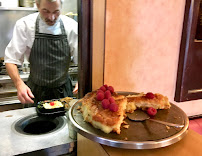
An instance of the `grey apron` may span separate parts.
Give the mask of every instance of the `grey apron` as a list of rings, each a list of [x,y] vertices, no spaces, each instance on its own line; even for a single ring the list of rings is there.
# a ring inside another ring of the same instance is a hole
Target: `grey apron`
[[[73,96],[72,92],[73,88],[68,73],[69,65],[71,57],[70,54],[70,48],[67,39],[67,37],[62,20],[60,18],[60,26],[62,34],[58,35],[47,34],[43,33],[39,33],[39,15],[36,20],[35,35],[35,39],[31,51],[29,60],[30,64],[30,75],[27,84],[31,89],[35,97],[35,104],[39,101],[52,99],[56,99],[68,96]]]

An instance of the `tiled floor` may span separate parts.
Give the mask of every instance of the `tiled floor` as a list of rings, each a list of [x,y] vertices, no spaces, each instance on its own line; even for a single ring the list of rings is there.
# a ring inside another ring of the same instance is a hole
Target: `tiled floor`
[[[199,118],[195,119],[191,119],[189,122],[189,128],[193,130],[201,135],[202,135],[202,118]]]

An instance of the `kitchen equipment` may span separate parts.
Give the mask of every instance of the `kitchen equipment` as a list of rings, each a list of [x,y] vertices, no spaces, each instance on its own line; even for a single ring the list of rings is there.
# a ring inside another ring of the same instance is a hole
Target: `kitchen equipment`
[[[13,8],[18,7],[18,0],[11,0],[13,1],[9,0],[2,0],[0,1],[1,5],[0,6],[9,8]]]
[[[55,101],[59,101],[60,103],[60,100],[58,99],[54,99],[50,100],[47,100],[38,102],[37,106],[36,107],[37,114],[40,116],[50,117],[54,118],[56,117],[65,115],[66,109],[65,111],[65,107],[63,104],[63,107],[48,109],[44,108],[43,104],[47,103],[47,104]]]
[[[32,108],[19,109],[1,112],[0,115],[1,122],[0,127],[0,136],[3,141],[0,142],[0,156],[27,155],[75,155],[72,153],[76,152],[76,140],[72,140],[69,136],[69,126],[66,122],[67,118],[64,116],[51,120],[50,119],[46,119],[57,126],[55,128],[47,133],[39,134],[29,134],[26,132],[22,132],[20,128],[32,123],[39,121],[43,121],[46,120],[36,115],[36,110],[33,106]]]
[[[64,110],[57,110],[56,112],[56,110],[52,112],[45,112],[41,111],[41,109],[37,107],[36,106],[36,111],[39,116],[44,116],[52,118],[56,118],[55,117],[66,115],[65,114],[66,111]]]
[[[36,111],[39,116],[49,117],[56,118],[54,117],[64,116],[67,110],[68,111],[70,107],[70,105],[75,99],[75,97],[64,97],[66,98],[55,99],[47,100],[38,102],[37,106],[36,107]],[[63,107],[59,107],[57,106],[56,108],[52,107],[54,108],[44,108],[44,104],[47,104],[48,106],[49,107],[51,102],[53,102],[53,105],[56,105],[57,103],[58,102],[63,105]],[[54,103],[55,101],[56,103]]]
[[[32,8],[18,7],[11,7],[15,2],[12,0],[12,1],[5,0],[2,2],[2,7],[0,7],[0,32],[1,36],[0,43],[0,57],[2,57],[2,59],[5,55],[5,50],[7,46],[12,38],[13,34],[13,29],[16,23],[16,21],[25,16],[29,15],[29,14],[37,12],[37,9]],[[6,2],[5,1],[8,3],[9,2],[8,6],[4,6],[3,7],[3,2]]]
[[[141,110],[135,110],[134,113],[127,113],[127,116],[130,120],[140,122],[147,120],[153,121],[158,123],[170,126],[179,127],[184,127],[184,125],[171,123],[163,121],[153,119],[152,120],[148,114]]]
[[[22,7],[34,7],[34,0],[19,0],[19,6]]]
[[[76,21],[78,21],[78,14],[77,13],[69,12],[65,14],[67,16],[75,20]]]
[[[37,114],[32,114],[30,115],[15,121],[12,126],[13,130],[18,133],[26,135],[42,135],[51,133],[56,132],[63,128],[65,125],[66,120],[65,117],[61,116],[56,118],[50,118],[38,116]]]
[[[187,115],[180,108],[175,105],[171,103],[171,108],[166,110],[159,110],[155,117],[155,119],[164,121],[169,122],[174,122],[178,124],[184,125],[184,127],[178,127],[180,128],[166,126],[149,120],[142,122],[136,122],[132,121],[127,118],[125,120],[129,125],[128,129],[121,127],[121,134],[119,135],[115,133],[111,133],[107,134],[98,129],[94,128],[91,124],[84,121],[81,113],[77,109],[81,106],[81,102],[78,101],[70,108],[69,113],[69,118],[74,126],[75,131],[76,131],[85,137],[93,141],[106,145],[120,148],[131,149],[151,149],[163,147],[168,146],[177,142],[181,140],[187,133],[189,122]]]

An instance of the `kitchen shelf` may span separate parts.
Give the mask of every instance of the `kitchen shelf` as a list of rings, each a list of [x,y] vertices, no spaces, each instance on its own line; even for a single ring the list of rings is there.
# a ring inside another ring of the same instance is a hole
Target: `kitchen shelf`
[[[77,75],[79,73],[77,72],[68,72],[70,76],[71,75]]]
[[[0,107],[1,105],[14,104],[18,104],[22,103],[19,101],[17,96],[14,96],[10,97],[0,98]]]
[[[3,83],[8,83],[12,82],[11,78],[7,75],[0,75],[0,81],[1,85]],[[23,81],[27,81],[27,80],[29,76],[29,74],[20,74],[20,76]]]
[[[5,97],[9,95],[6,94],[16,94],[17,96],[17,89],[15,88],[8,88],[10,89],[3,88],[5,89],[0,89],[0,99],[2,95],[3,96]]]
[[[19,11],[38,11],[37,8],[27,7],[0,7],[0,10],[9,10],[7,11],[11,10],[9,11],[16,11],[14,10]]]

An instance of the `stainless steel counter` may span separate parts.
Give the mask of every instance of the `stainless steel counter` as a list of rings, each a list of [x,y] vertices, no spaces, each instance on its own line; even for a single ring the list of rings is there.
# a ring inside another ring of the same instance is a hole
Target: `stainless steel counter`
[[[61,144],[61,147],[68,148],[70,148],[65,150],[72,150],[72,149],[75,145],[75,140],[72,140],[69,136],[69,130],[68,125],[69,124],[65,123],[65,126],[58,131],[53,132],[48,134],[38,135],[22,135],[15,132],[12,128],[13,124],[15,121],[28,115],[36,113],[35,109],[33,106],[32,108],[28,108],[15,110],[7,111],[0,113],[0,139],[1,137],[0,146],[0,155],[3,156],[9,156],[21,154],[35,151],[40,150],[47,149],[53,147],[59,147]],[[63,153],[56,153],[54,154],[58,155],[63,154]],[[56,152],[62,152],[61,148]],[[52,148],[52,153],[54,153],[54,152]]]
[[[14,96],[10,97],[0,98],[0,106],[5,105],[12,104],[10,105],[14,104],[18,104],[22,103],[19,101],[17,96]]]
[[[7,75],[0,75],[0,81],[1,85],[3,83],[8,83],[12,82],[11,78]],[[20,74],[20,76],[23,81],[27,81],[27,80],[29,76],[29,74]]]
[[[0,105],[5,105],[9,104],[20,103],[20,102],[17,97],[17,90],[14,85],[14,84],[11,79],[8,75],[0,75]],[[23,73],[25,74],[20,74],[20,78],[21,77],[23,81],[27,81],[27,80],[29,76],[29,74],[27,74]]]

